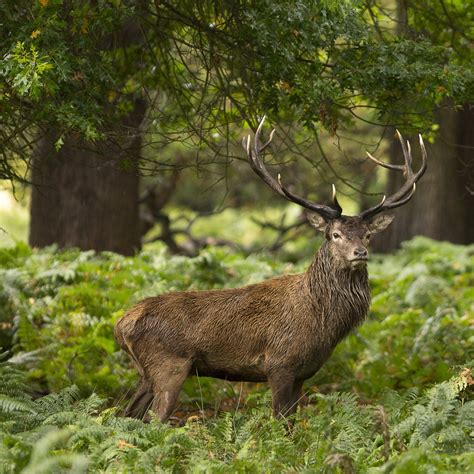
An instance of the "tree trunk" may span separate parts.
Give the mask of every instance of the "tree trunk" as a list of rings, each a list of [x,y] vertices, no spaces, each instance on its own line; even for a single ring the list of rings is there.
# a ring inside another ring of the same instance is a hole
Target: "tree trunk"
[[[109,140],[92,144],[68,135],[60,150],[56,152],[54,145],[56,138],[54,132],[48,133],[41,141],[33,160],[32,173],[33,186],[31,199],[30,246],[39,247],[56,244],[62,247],[77,247],[81,249],[107,250],[129,255],[135,253],[140,247],[138,200],[139,185],[138,166],[141,138],[138,131],[145,112],[145,102],[139,99],[135,105],[133,113],[128,116],[124,124],[134,134],[126,144],[113,143]]]
[[[409,203],[393,211],[396,217],[394,223],[382,234],[374,239],[373,250],[380,252],[389,252],[399,247],[400,243],[417,235],[423,235],[438,240],[444,240],[461,244],[468,244],[474,242],[474,220],[472,214],[474,207],[474,197],[468,191],[473,166],[469,159],[474,143],[474,111],[467,104],[462,111],[457,111],[451,107],[442,108],[438,112],[439,131],[434,144],[427,144],[428,160],[428,169],[417,186],[417,191]],[[399,142],[394,138],[390,147],[391,163],[401,163],[403,159]],[[391,194],[400,187],[403,177],[398,173],[390,172],[387,194]],[[419,149],[415,140],[411,140],[414,153]]]

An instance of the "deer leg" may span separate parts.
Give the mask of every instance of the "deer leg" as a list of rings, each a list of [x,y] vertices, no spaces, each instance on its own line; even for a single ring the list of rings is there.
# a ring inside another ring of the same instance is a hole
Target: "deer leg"
[[[294,414],[296,412],[302,393],[302,388],[304,380],[295,380],[294,384],[293,385],[292,396],[292,400],[290,408],[288,412],[288,415]]]
[[[268,380],[272,392],[273,408],[273,415],[277,418],[284,418],[295,411],[291,408],[293,408],[295,377],[287,373],[277,373],[269,376]]]
[[[192,360],[173,357],[168,355],[162,362],[158,368],[152,374],[154,398],[153,400],[152,409],[160,420],[161,422],[165,422],[172,414],[177,402],[182,386],[190,371],[192,366]]]
[[[140,419],[144,419],[147,411],[151,406],[153,399],[153,393],[151,384],[149,380],[142,378],[140,382],[139,386],[137,390],[125,409],[123,413],[124,416],[129,417]]]

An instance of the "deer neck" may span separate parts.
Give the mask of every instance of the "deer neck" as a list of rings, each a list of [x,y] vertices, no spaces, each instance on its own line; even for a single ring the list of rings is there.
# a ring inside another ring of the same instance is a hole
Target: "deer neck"
[[[367,271],[366,267],[355,269],[344,267],[333,257],[326,242],[325,242],[318,251],[306,274],[307,281],[316,317],[329,321],[337,333],[337,338],[342,337],[351,329],[361,323],[365,317],[370,304],[370,290]]]

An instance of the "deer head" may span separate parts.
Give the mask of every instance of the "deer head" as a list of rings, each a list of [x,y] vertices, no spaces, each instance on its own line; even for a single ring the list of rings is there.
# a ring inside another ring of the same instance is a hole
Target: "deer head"
[[[399,190],[394,194],[388,197],[384,195],[380,203],[362,212],[356,216],[346,216],[342,214],[342,209],[337,199],[335,186],[332,184],[332,206],[315,203],[294,194],[283,183],[279,173],[276,181],[266,169],[261,153],[271,144],[275,130],[271,132],[268,140],[264,144],[260,144],[260,137],[266,116],[264,116],[259,125],[255,134],[254,145],[252,149],[250,135],[243,139],[243,146],[246,151],[250,165],[255,173],[280,196],[305,208],[307,217],[312,226],[325,233],[326,242],[330,252],[336,260],[345,267],[358,268],[365,265],[369,258],[368,247],[371,235],[384,230],[392,221],[394,216],[386,212],[403,205],[409,201],[415,193],[417,181],[423,176],[427,166],[427,153],[421,135],[419,135],[422,163],[420,169],[415,173],[412,168],[412,159],[410,143],[404,140],[401,134],[397,131],[398,138],[401,144],[404,158],[404,165],[387,164],[380,161],[367,152],[368,157],[377,164],[388,169],[403,172],[405,181]]]

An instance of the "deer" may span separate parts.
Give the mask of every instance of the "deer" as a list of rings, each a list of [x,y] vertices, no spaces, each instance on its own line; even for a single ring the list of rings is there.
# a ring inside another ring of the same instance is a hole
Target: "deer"
[[[367,267],[369,258],[368,245],[372,235],[382,231],[393,221],[393,214],[386,212],[409,202],[416,190],[416,184],[427,168],[427,153],[420,134],[421,165],[418,171],[413,170],[410,143],[397,131],[404,158],[403,165],[382,162],[367,152],[368,157],[379,166],[404,173],[404,181],[399,190],[389,197],[384,196],[379,203],[355,216],[344,216],[332,185],[332,206],[312,202],[295,194],[284,185],[280,175],[275,179],[266,168],[262,154],[272,141],[275,130],[271,132],[267,141],[262,144],[260,138],[265,119],[263,116],[255,133],[253,148],[250,135],[242,140],[250,166],[260,179],[281,197],[304,208],[310,225],[324,233],[324,240],[306,271],[298,274],[288,274],[239,288],[173,292],[142,300],[124,314],[116,323],[114,330],[116,341],[131,358],[139,373],[140,383],[124,412],[125,416],[144,418],[150,408],[161,422],[166,422],[173,413],[185,378],[197,375],[234,381],[255,382],[268,382],[272,395],[272,408],[274,417],[286,419],[295,413],[302,394],[303,382],[317,373],[330,356],[337,344],[364,321],[368,312],[371,298]]]

